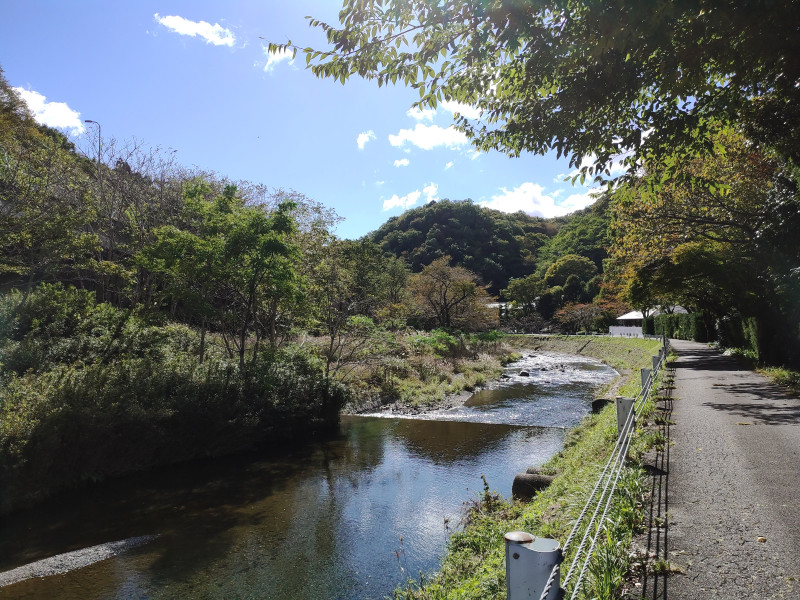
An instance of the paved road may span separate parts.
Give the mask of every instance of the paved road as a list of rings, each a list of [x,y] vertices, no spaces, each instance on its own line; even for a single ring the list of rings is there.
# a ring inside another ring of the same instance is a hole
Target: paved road
[[[655,494],[661,513],[667,515],[666,526],[651,528],[650,550],[667,559],[675,572],[668,576],[650,577],[643,590],[645,598],[664,600],[800,598],[800,399],[788,395],[768,380],[701,344],[674,340],[673,347],[680,357],[674,365],[675,381],[674,398],[667,408],[671,422],[666,428],[672,443],[654,468]]]

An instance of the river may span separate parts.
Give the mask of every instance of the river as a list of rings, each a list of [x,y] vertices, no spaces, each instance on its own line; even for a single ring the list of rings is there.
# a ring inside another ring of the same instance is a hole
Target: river
[[[0,521],[0,572],[65,552],[143,536],[155,536],[115,556],[62,574],[32,578],[0,588],[0,598],[19,599],[225,598],[326,599],[385,598],[407,578],[435,570],[450,534],[457,528],[464,503],[474,499],[483,488],[482,474],[492,488],[508,496],[515,473],[543,463],[561,449],[566,430],[588,413],[595,388],[615,376],[614,370],[592,359],[537,352],[508,368],[505,378],[476,393],[463,407],[406,419],[377,416],[344,416],[338,434],[288,453],[251,455],[196,462],[134,475],[59,495],[29,510],[18,512]]]

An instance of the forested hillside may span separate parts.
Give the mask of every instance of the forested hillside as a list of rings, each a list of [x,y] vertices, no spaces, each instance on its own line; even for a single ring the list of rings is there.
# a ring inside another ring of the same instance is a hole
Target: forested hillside
[[[562,256],[576,254],[591,259],[601,274],[610,241],[609,227],[611,220],[609,196],[600,196],[593,206],[570,215],[553,219],[544,219],[521,212],[510,214],[478,206],[469,200],[458,201],[444,200],[409,210],[397,217],[393,217],[367,237],[385,250],[406,261],[415,273],[438,258],[449,256],[454,264],[462,266],[477,274],[493,295],[499,295],[511,279],[525,277],[535,273],[542,277],[548,268]]]
[[[510,278],[523,276],[535,270],[537,251],[556,233],[557,228],[553,223],[521,212],[509,214],[480,207],[468,200],[459,201],[443,200],[409,210],[397,217],[392,217],[368,237],[383,249],[406,261],[415,273],[442,256],[449,256],[455,264],[460,265],[478,274],[493,295],[508,284]]]

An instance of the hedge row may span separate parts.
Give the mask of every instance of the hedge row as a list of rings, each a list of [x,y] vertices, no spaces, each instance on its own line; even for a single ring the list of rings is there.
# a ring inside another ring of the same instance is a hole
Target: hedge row
[[[665,335],[670,338],[707,342],[713,339],[713,329],[710,333],[706,322],[705,315],[701,312],[687,314],[661,314],[654,317],[647,317],[643,324],[643,333],[658,336]]]

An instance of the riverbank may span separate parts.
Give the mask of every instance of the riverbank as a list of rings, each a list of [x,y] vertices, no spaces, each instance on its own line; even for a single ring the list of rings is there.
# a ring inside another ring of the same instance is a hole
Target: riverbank
[[[487,486],[482,495],[473,502],[463,518],[463,528],[452,536],[438,573],[413,581],[395,592],[395,599],[458,598],[480,600],[505,597],[504,533],[516,530],[528,531],[538,536],[554,538],[563,542],[595,482],[616,439],[616,418],[614,405],[608,405],[598,414],[587,416],[581,424],[569,433],[562,451],[540,468],[541,472],[555,476],[552,484],[528,503],[503,498]],[[658,351],[659,341],[598,337],[581,338],[557,336],[515,336],[511,343],[529,346],[537,350],[580,354],[602,358],[622,374],[615,389],[624,394],[636,393],[639,387],[639,369],[650,364],[650,357]],[[641,473],[635,469],[627,469],[621,485],[628,493],[619,495],[634,504],[641,499]],[[640,455],[651,441],[641,437],[635,442],[632,454]],[[639,513],[632,506],[617,511],[628,519],[636,519]],[[627,528],[632,529],[636,524],[625,522]],[[607,394],[612,389],[608,387],[599,394]],[[653,408],[648,405],[645,415]]]

